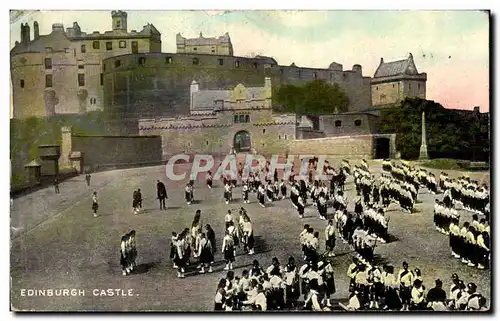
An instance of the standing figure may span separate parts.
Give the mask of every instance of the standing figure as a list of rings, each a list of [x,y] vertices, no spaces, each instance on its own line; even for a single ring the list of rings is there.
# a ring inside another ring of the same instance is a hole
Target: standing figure
[[[211,189],[213,184],[213,178],[211,172],[212,171],[208,171],[206,175],[206,183],[208,188]]]
[[[94,218],[98,216],[97,213],[99,207],[98,202],[97,192],[95,191],[93,192],[92,201],[92,206],[93,216]]]
[[[399,278],[398,278],[400,285],[400,296],[402,304],[402,310],[404,311],[408,311],[411,300],[411,286],[412,286],[414,282],[414,278],[413,273],[409,270],[408,269],[408,264],[405,262],[403,262],[403,268],[399,273]]]
[[[206,232],[206,236],[208,241],[210,241],[210,245],[212,246],[212,252],[215,255],[217,247],[216,246],[216,238],[215,233],[210,224],[208,224],[205,226]],[[211,263],[213,264],[213,260]]]
[[[248,199],[249,193],[249,187],[247,182],[245,181],[243,184],[242,189],[242,193],[243,203],[248,204],[249,202],[249,197]]]
[[[304,217],[305,201],[301,194],[300,196],[299,194],[297,201],[297,210],[300,218],[302,218]]]
[[[176,232],[172,232],[172,235],[170,243],[170,259],[171,259],[173,264],[173,268],[177,268],[176,261],[176,250],[177,234]]]
[[[91,175],[90,174],[86,174],[85,178],[87,183],[87,186],[90,186]]]
[[[58,194],[60,193],[59,188],[59,182],[57,177],[54,178],[54,183],[55,193]]]
[[[229,203],[232,199],[232,187],[229,180],[228,179],[225,183],[224,190],[224,199],[226,204],[230,204]]]
[[[228,231],[226,231],[225,234],[223,241],[222,250],[226,264],[224,270],[232,270],[233,268],[233,263],[235,260],[235,255],[234,240],[232,236],[230,235]]]
[[[248,216],[245,216],[244,221],[242,225],[242,229],[244,240],[244,246],[246,251],[251,255],[255,253],[254,250],[254,238],[252,224]]]
[[[332,257],[336,255],[333,252],[335,245],[336,237],[335,232],[335,228],[333,224],[333,220],[330,219],[325,230],[325,247],[327,252],[327,256]]]
[[[300,287],[298,275],[297,268],[294,257],[289,257],[288,263],[285,267],[284,271],[285,287],[285,293],[286,301],[285,306],[291,309],[297,307],[298,303],[298,299],[300,295]]]
[[[259,184],[258,188],[257,189],[257,195],[259,202],[260,206],[265,207],[265,190],[262,184]]]
[[[211,263],[214,261],[214,257],[213,248],[206,236],[205,233],[201,233],[201,240],[199,245],[198,254],[200,261],[201,266],[200,273],[205,273],[205,268],[208,268],[209,273],[213,272],[212,269]]]
[[[193,192],[192,184],[188,183],[185,188],[185,199],[187,204],[190,205],[192,203],[193,199],[192,200]]]
[[[122,267],[122,275],[126,276],[129,272],[127,266],[127,246],[126,246],[128,239],[128,235],[124,235],[123,237],[122,235],[120,246],[120,264]]]
[[[281,197],[283,199],[285,199],[287,194],[287,189],[286,184],[283,179],[282,179],[279,186],[280,187]]]
[[[160,203],[160,210],[166,210],[166,206],[165,201],[168,197],[167,196],[167,192],[164,183],[157,180],[157,196]]]
[[[130,253],[129,258],[130,256],[130,271],[133,271],[137,265],[136,262],[138,254],[137,251],[136,244],[136,240],[135,238],[136,234],[135,230],[132,230],[129,234]]]

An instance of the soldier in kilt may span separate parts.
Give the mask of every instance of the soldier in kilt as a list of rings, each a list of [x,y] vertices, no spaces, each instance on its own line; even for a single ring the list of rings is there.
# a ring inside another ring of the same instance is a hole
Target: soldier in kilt
[[[122,274],[125,276],[129,274],[129,271],[127,265],[127,245],[126,245],[128,241],[128,234],[123,236],[122,236],[121,240],[120,249],[120,264],[122,267]]]
[[[235,260],[235,255],[234,240],[232,236],[230,235],[228,231],[225,231],[225,236],[223,240],[222,251],[224,255],[224,259],[226,263],[224,270],[232,270],[233,268],[233,263]]]
[[[213,272],[211,264],[214,260],[214,255],[212,246],[207,238],[205,233],[201,233],[201,239],[200,243],[198,256],[199,256],[201,268],[199,273],[205,273],[205,268],[207,268],[209,273]]]

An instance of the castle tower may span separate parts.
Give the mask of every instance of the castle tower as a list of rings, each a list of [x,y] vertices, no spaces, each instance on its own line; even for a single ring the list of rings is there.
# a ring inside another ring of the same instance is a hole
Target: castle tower
[[[36,20],[33,24],[34,32],[34,40],[38,40],[40,37],[39,30],[39,26],[37,21]]]
[[[127,32],[127,13],[123,11],[119,10],[117,11],[112,11],[112,30],[115,31],[122,31]]]
[[[28,44],[30,41],[30,28],[28,23],[24,24],[21,24],[21,43],[26,44]]]

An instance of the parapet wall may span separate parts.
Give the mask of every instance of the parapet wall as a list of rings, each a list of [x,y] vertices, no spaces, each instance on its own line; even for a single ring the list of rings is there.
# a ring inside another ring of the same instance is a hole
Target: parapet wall
[[[112,57],[104,60],[104,110],[119,114],[139,115],[143,117],[156,116],[171,116],[189,113],[189,93],[191,82],[195,79],[200,85],[200,90],[227,89],[240,83],[248,87],[255,87],[264,86],[264,77],[270,77],[273,85],[278,87],[282,84],[302,84],[316,79],[320,79],[332,84],[336,83],[346,92],[350,102],[349,111],[356,111],[362,110],[371,106],[371,78],[362,76],[361,70],[352,71],[329,69],[302,68],[294,66],[279,66],[264,59],[227,56],[163,53],[150,53],[146,54],[131,54]]]
[[[327,155],[327,159],[331,159],[334,160],[344,158],[353,159],[358,158],[373,159],[374,135],[360,135],[358,136],[327,137],[323,138],[309,139],[296,140],[289,142],[289,154],[294,155]]]

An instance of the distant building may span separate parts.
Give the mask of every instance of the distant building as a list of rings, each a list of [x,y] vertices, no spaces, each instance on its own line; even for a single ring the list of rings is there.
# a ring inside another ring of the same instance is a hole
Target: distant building
[[[11,60],[11,75],[13,94],[14,118],[20,118],[50,116],[57,114],[74,114],[103,109],[103,60],[108,57],[133,53],[140,53],[161,52],[161,34],[153,25],[147,24],[139,33],[135,30],[127,32],[127,13],[122,11],[111,11],[112,30],[101,33],[96,31],[90,34],[82,32],[78,23],[74,22],[72,27],[65,30],[62,24],[56,23],[52,25],[52,32],[47,35],[40,35],[38,22],[33,22],[34,40],[30,39],[30,26],[26,24],[21,24],[21,42],[16,41],[15,46],[10,52]]]
[[[382,57],[380,63],[375,73],[371,83],[372,101],[372,105],[380,107],[385,106],[397,105],[407,97],[412,98],[416,97],[426,99],[426,88],[427,74],[418,72],[411,53],[407,59],[390,62],[385,62]]]
[[[179,32],[176,36],[177,53],[203,54],[206,55],[233,56],[233,48],[229,34],[226,32],[223,36],[210,38],[203,37],[203,35],[200,31],[200,37],[190,39],[184,38]]]

